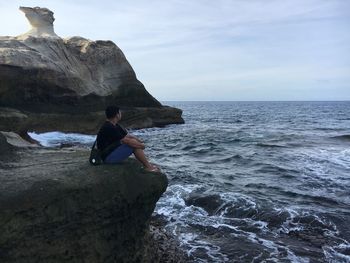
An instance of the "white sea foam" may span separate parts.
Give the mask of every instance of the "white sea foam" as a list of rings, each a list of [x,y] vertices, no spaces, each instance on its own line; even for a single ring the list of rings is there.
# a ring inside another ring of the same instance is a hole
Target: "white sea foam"
[[[221,199],[225,202],[216,210],[218,211],[222,210],[220,209],[224,207],[226,208],[224,210],[220,212],[220,215],[224,217],[227,215],[229,209],[233,207],[237,207],[237,206],[244,211],[249,211],[253,210],[257,211],[258,207],[256,203],[252,198],[246,195],[241,194],[237,193],[231,193],[225,192],[227,193],[221,193],[220,195]]]
[[[325,174],[329,168],[329,164],[333,164],[345,169],[350,169],[350,149],[346,149],[337,147],[328,146],[327,148],[323,148],[313,149],[315,148],[308,149],[304,149],[302,153],[298,153],[302,157],[300,161],[305,163],[307,168],[314,170],[317,174],[321,176]]]
[[[47,147],[54,147],[59,146],[63,143],[78,144],[89,145],[93,143],[96,137],[96,136],[91,135],[87,135],[72,133],[65,133],[59,132],[55,131],[57,132],[37,133],[33,132],[29,133],[29,136],[38,141],[44,146]]]
[[[278,248],[284,248],[287,252],[287,258],[292,262],[308,262],[308,260],[297,256],[290,250],[284,246],[280,246],[272,241],[260,238],[254,233],[240,229],[238,222],[247,222],[247,224],[258,228],[267,230],[267,222],[256,220],[249,218],[227,218],[224,211],[215,215],[209,216],[206,211],[199,207],[193,206],[186,206],[184,199],[188,197],[193,191],[200,189],[201,185],[171,185],[165,196],[161,198],[158,206],[157,213],[164,215],[169,219],[168,226],[179,239],[183,246],[188,248],[188,254],[194,254],[198,249],[205,250],[207,255],[211,260],[223,262],[229,259],[221,251],[219,247],[214,245],[207,241],[203,241],[198,234],[186,232],[186,234],[183,232],[189,230],[188,226],[191,224],[200,225],[206,227],[212,227],[218,229],[228,229],[230,235],[251,240],[252,242],[265,247],[271,251],[271,259],[278,259]],[[241,202],[248,207],[244,209],[257,209],[258,205],[250,197],[236,193],[224,193],[220,195],[225,205],[230,204],[235,205],[235,202]],[[207,262],[205,259],[197,262]]]
[[[261,237],[256,233],[241,229],[242,222],[246,222],[246,225],[253,226],[266,232],[270,231],[268,227],[268,223],[260,220],[249,218],[230,218],[226,217],[226,208],[218,213],[210,216],[204,209],[192,205],[186,206],[185,199],[189,197],[192,192],[201,189],[201,185],[171,185],[165,197],[161,198],[157,212],[167,217],[170,220],[168,226],[179,239],[183,246],[188,248],[188,253],[192,255],[198,250],[206,251],[207,256],[212,260],[223,262],[229,259],[221,251],[219,247],[203,240],[198,234],[188,232],[190,224],[206,227],[212,227],[222,231],[225,229],[233,236],[240,238],[247,239],[259,246],[263,246],[270,251],[269,260],[276,261],[283,259],[280,252],[281,250],[286,252],[285,260],[295,263],[303,262],[309,262],[309,258],[297,256],[288,246],[280,245],[273,241]],[[275,235],[280,232],[289,233],[292,231],[304,231],[306,227],[310,227],[299,222],[297,218],[311,216],[317,221],[328,227],[328,234],[334,237],[338,234],[335,225],[323,218],[309,211],[304,211],[297,208],[289,207],[274,207],[273,210],[280,214],[287,212],[289,216],[277,231]],[[229,205],[236,206],[238,203],[246,209],[259,209],[258,205],[251,197],[236,193],[222,193],[220,196],[224,205]],[[339,252],[333,247],[328,247],[324,252],[326,257],[343,259],[348,257]],[[197,262],[209,262],[204,259]],[[259,256],[254,257],[259,259]]]
[[[291,263],[308,263],[309,259],[308,258],[296,256],[295,253],[286,246],[282,246],[270,240],[269,240],[259,237],[254,233],[246,232],[246,237],[254,243],[261,245],[262,245],[270,250],[270,254],[269,261],[281,262],[279,261],[284,258],[280,256],[280,250],[284,250],[288,253],[286,259],[290,260]]]
[[[337,246],[332,247],[330,246],[323,246],[323,252],[327,261],[331,262],[344,263],[350,263],[350,255],[346,255],[338,251],[338,250],[347,249],[349,250],[350,249],[350,245],[348,243],[344,244],[344,243]]]

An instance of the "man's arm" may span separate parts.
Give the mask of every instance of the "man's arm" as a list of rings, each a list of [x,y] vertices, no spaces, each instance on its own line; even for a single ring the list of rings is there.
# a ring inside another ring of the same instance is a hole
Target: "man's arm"
[[[143,143],[144,142],[137,137],[128,133],[125,137],[127,137],[131,139],[137,140],[139,143]]]
[[[132,138],[134,137],[128,136],[127,135],[120,141],[124,144],[126,144],[133,148],[140,149],[145,149],[145,147],[144,143],[141,142],[136,139]]]

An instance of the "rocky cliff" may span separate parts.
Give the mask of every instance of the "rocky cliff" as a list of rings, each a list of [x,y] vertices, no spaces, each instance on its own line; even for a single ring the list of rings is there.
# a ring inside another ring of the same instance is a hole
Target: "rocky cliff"
[[[63,39],[55,34],[53,26],[53,12],[45,8],[31,8],[21,7],[32,27],[30,31],[18,37],[0,37],[0,262],[46,262],[184,262],[175,240],[167,240],[163,230],[150,232],[149,225],[156,203],[167,186],[167,177],[162,173],[146,173],[135,159],[130,159],[121,165],[104,165],[93,167],[88,164],[89,150],[80,148],[49,149],[31,144],[22,138],[30,139],[26,131],[59,131],[89,133],[96,133],[104,118],[104,108],[111,103],[122,107],[124,126],[131,128],[161,126],[172,123],[183,123],[182,110],[163,106],[147,92],[142,83],[138,81],[134,72],[121,50],[112,41],[92,41],[79,37]]]
[[[53,22],[53,12],[45,8],[33,8],[21,7],[20,10],[24,12],[32,27],[31,31],[16,37],[0,37],[0,107],[20,111],[25,115],[38,114],[61,114],[61,118],[69,119],[72,114],[83,121],[85,116],[90,113],[102,112],[107,105],[116,104],[123,108],[126,113],[132,109],[138,112],[134,118],[138,128],[162,125],[173,123],[183,123],[181,116],[181,110],[166,106],[166,115],[163,115],[164,107],[154,97],[149,94],[141,82],[137,79],[134,71],[121,50],[111,41],[93,41],[81,37],[61,38],[54,33]],[[60,130],[62,122],[56,122],[56,130]],[[41,122],[42,130],[48,122]],[[28,130],[32,124],[27,118]],[[46,115],[47,120],[51,115]],[[92,124],[97,125],[95,120]],[[53,121],[58,121],[54,117]],[[146,122],[142,119],[148,119]]]
[[[0,37],[0,101],[1,105],[13,107],[20,109],[41,112],[73,111],[78,112],[96,110],[102,110],[106,104],[116,103],[121,106],[160,107],[160,103],[148,93],[140,81],[138,81],[134,72],[121,50],[112,41],[92,41],[79,37],[63,39],[59,38],[37,37],[27,36],[24,38]]]
[[[165,175],[160,173],[146,173],[135,160],[131,159],[121,165],[114,165],[90,166],[87,161],[88,151],[81,149],[46,149],[28,145],[13,133],[0,133],[0,262],[23,262],[27,263],[38,262],[162,262],[156,252],[150,247],[149,224],[156,202],[167,187],[167,179]]]

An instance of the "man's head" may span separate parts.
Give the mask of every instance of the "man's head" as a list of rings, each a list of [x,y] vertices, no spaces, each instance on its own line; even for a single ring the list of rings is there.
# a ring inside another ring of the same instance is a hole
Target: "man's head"
[[[121,118],[121,114],[120,109],[116,106],[108,106],[105,111],[106,118],[111,121],[116,121],[116,122],[120,120]]]

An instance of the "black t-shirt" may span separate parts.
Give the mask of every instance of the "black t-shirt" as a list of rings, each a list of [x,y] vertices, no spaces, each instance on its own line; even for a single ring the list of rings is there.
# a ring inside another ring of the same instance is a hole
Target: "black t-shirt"
[[[127,134],[127,132],[123,127],[118,124],[114,125],[111,122],[107,121],[102,125],[97,135],[97,148],[102,151],[104,151],[102,155],[103,160],[110,153],[119,146],[121,145],[121,144],[120,140],[124,138]],[[113,144],[113,147],[107,151],[106,152],[106,148]]]

